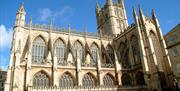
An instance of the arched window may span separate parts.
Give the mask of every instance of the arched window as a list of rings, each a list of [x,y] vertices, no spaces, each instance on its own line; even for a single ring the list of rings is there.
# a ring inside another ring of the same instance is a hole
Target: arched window
[[[58,39],[55,43],[55,51],[54,51],[57,58],[57,61],[58,65],[65,65],[66,61],[65,60],[66,49],[64,44],[62,40]]]
[[[144,74],[141,72],[137,72],[136,77],[136,84],[139,85],[145,85]]]
[[[79,57],[82,63],[84,56],[84,51],[82,45],[81,46],[80,42],[76,41],[74,44],[73,49],[73,54],[75,58],[76,61],[78,56]]]
[[[122,67],[125,68],[129,68],[130,67],[129,58],[129,49],[127,44],[127,40],[126,43],[120,43],[119,49],[120,57],[119,55],[120,59],[121,63],[122,63]]]
[[[108,63],[112,63],[112,65],[115,60],[114,52],[112,47],[109,45],[108,45],[106,49],[106,50],[108,54],[111,59],[111,60],[108,61]]]
[[[160,42],[158,38],[154,32],[152,31],[150,31],[150,35],[151,41],[153,45],[154,51],[155,56],[156,54],[156,59],[157,61],[154,60],[155,64],[153,65],[156,65],[157,65],[159,70],[163,70],[163,63],[162,65],[163,61],[163,54],[161,48]],[[167,84],[165,80],[164,81],[165,77],[165,74],[163,72],[159,72],[160,82],[163,86],[166,86]],[[153,59],[152,55],[150,58]],[[155,69],[157,68],[154,66],[154,70]]]
[[[135,65],[141,63],[140,48],[139,50],[138,38],[134,36],[132,36],[131,41],[132,49],[134,60]]]
[[[119,56],[121,60],[121,56],[122,57],[125,46],[125,44],[121,42],[119,46]]]
[[[108,74],[106,74],[103,79],[103,82],[104,86],[114,86],[115,84],[114,80],[112,76]]]
[[[92,56],[91,62],[93,66],[96,66],[97,61],[99,53],[99,51],[97,45],[93,43],[90,48],[90,49]]]
[[[62,89],[63,88],[73,87],[74,85],[73,78],[69,75],[71,74],[65,73],[61,76],[61,77],[59,81],[59,85]]]
[[[43,72],[39,72],[36,74],[35,75],[33,79],[33,87],[49,87],[50,85],[50,81],[47,75]]]
[[[159,41],[156,36],[153,32],[150,32],[150,36],[153,44],[154,52],[155,52],[156,57],[159,63],[158,64],[161,64],[161,62],[160,61],[163,60],[163,58],[162,59],[163,55],[162,55],[162,51],[161,50],[160,44]],[[161,66],[160,68],[162,68]],[[162,65],[161,65],[162,66]]]
[[[85,74],[82,80],[82,86],[86,88],[93,87],[97,84],[96,83],[95,80],[91,74],[87,73],[88,74]]]
[[[41,38],[43,37],[38,37],[33,41],[32,52],[32,63],[35,64],[45,64],[45,57],[46,51],[47,49],[45,48],[47,48],[45,44],[45,41]]]
[[[131,85],[131,77],[126,73],[124,73],[121,78],[122,84],[123,85],[128,86],[126,85]]]

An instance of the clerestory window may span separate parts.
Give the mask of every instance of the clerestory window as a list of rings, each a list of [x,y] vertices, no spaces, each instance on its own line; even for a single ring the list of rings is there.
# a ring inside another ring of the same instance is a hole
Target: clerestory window
[[[62,40],[58,39],[55,43],[55,54],[57,58],[58,65],[64,65],[66,61],[65,60],[66,49],[64,44]]]
[[[46,51],[47,49],[45,48],[47,48],[45,42],[42,38],[43,37],[38,37],[33,41],[32,52],[32,63],[35,64],[45,64],[45,57]]]

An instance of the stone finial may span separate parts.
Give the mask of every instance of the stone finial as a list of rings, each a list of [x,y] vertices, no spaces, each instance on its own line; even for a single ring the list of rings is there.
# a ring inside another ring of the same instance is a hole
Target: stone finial
[[[32,16],[30,16],[29,29],[29,36],[31,31],[32,25]]]
[[[68,25],[68,33],[72,32],[71,31],[71,27],[69,23]]]
[[[96,0],[96,11],[98,14],[101,8],[98,2],[98,0]]]
[[[24,3],[22,3],[20,7],[21,8],[19,8],[17,13],[26,14],[25,11],[24,7]]]
[[[144,14],[139,4],[139,12],[141,21],[144,25],[145,21],[145,20],[144,17],[145,19]]]
[[[50,34],[52,31],[52,18],[50,18]]]
[[[67,58],[67,62],[69,63],[73,63],[73,57],[70,51]]]
[[[90,59],[90,55],[88,53],[86,56],[86,61],[85,62],[86,64],[90,64],[91,63]]]
[[[156,10],[152,9],[152,18],[156,19],[156,16],[155,11]]]

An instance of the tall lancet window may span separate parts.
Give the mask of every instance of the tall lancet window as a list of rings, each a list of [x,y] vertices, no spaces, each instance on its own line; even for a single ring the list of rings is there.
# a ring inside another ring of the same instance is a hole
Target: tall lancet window
[[[110,58],[111,59],[107,62],[112,64],[113,64],[113,63],[115,60],[114,52],[112,47],[109,45],[108,45],[106,49],[107,52]]]
[[[65,59],[66,49],[64,44],[62,40],[60,39],[58,39],[55,43],[55,51],[54,51],[57,58],[57,61],[58,65],[64,65],[66,63]]]
[[[33,41],[32,52],[32,63],[35,64],[45,64],[45,56],[47,48],[47,47],[44,40],[43,41],[42,37],[38,36],[40,37],[38,37]]]
[[[126,41],[126,44],[122,42],[121,41],[119,48],[119,52],[120,56],[119,54],[120,59],[120,63],[121,63],[123,68],[130,68],[129,55],[129,51],[128,46]]]
[[[81,46],[80,42],[76,41],[74,44],[73,49],[73,54],[75,58],[76,61],[78,57],[79,59],[80,57],[81,63],[83,60],[84,53],[83,49],[82,44]]]
[[[163,67],[163,60],[164,62],[163,58],[163,54],[161,48],[160,41],[158,40],[158,36],[152,31],[151,30],[150,35],[151,41],[153,45],[154,53],[156,55],[156,59],[157,61],[154,60],[156,66],[157,63],[157,68],[158,70],[163,71],[164,70]],[[165,76],[164,72],[159,72],[160,80],[161,84],[164,86],[168,85],[167,84],[165,80],[164,81],[165,78]],[[153,59],[152,55],[151,58],[152,59]]]
[[[37,73],[36,73],[33,79],[33,87],[49,87],[50,85],[50,81],[48,76],[43,72],[39,72]]]
[[[92,57],[91,62],[92,66],[96,66],[97,60],[98,59],[99,51],[97,45],[93,43],[90,48],[91,53]]]
[[[154,52],[159,63],[158,64],[162,64],[159,62],[163,60],[162,56],[163,57],[161,49],[159,39],[158,41],[157,37],[154,32],[150,32],[150,34],[151,40],[153,44]],[[161,66],[163,65],[159,65]]]
[[[138,38],[134,36],[132,36],[131,41],[132,49],[134,60],[135,65],[141,63],[140,48],[139,50]]]

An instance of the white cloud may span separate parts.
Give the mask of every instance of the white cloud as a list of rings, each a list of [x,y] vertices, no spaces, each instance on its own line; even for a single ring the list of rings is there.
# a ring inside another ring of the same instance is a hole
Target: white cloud
[[[74,9],[72,7],[68,6],[64,6],[61,10],[55,11],[53,11],[49,8],[43,8],[39,10],[39,15],[40,13],[39,17],[40,15],[39,20],[42,21],[47,21],[48,20],[49,21],[51,17],[53,20],[61,19],[62,20],[66,20],[72,16],[73,16],[74,12]]]
[[[40,13],[40,19],[41,21],[45,21],[49,18],[51,17],[52,13],[52,11],[48,8],[45,8],[41,9],[39,13]]]
[[[7,48],[10,48],[11,43],[12,39],[12,34],[13,32],[12,28],[11,28],[7,30],[5,26],[2,24],[0,26],[0,50],[3,50]]]

